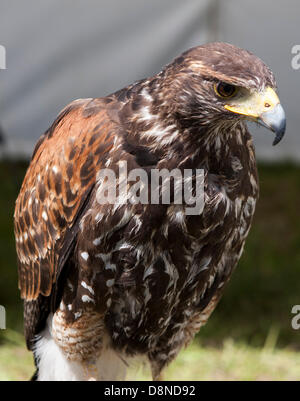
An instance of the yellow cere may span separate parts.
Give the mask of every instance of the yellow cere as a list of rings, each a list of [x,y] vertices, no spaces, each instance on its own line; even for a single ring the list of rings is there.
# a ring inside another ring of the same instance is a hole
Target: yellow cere
[[[223,107],[229,111],[251,117],[258,118],[262,113],[273,109],[280,102],[278,97],[275,91],[271,87],[267,87],[264,92],[254,92],[250,94],[238,98],[234,100],[228,104]]]

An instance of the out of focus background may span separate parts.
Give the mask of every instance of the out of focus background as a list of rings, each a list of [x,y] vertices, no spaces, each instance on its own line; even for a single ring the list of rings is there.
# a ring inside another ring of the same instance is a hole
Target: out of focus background
[[[292,68],[292,48],[300,43],[300,4],[298,0],[243,0],[147,0],[26,0],[0,0],[0,258],[0,304],[6,308],[6,330],[0,330],[0,380],[27,380],[33,372],[32,355],[26,351],[22,334],[22,307],[17,287],[17,272],[13,230],[13,214],[14,204],[35,143],[65,105],[76,98],[104,96],[137,80],[156,73],[166,64],[187,48],[210,41],[226,41],[254,52],[270,66],[276,76],[281,100],[287,115],[287,130],[285,138],[276,148],[272,147],[273,135],[263,128],[252,127],[259,165],[261,193],[254,222],[242,258],[222,300],[206,327],[202,329],[194,342],[167,371],[166,379],[223,380],[300,380],[300,331],[292,328],[292,307],[300,303],[300,108],[300,70]],[[131,372],[129,378],[149,378],[149,372]]]

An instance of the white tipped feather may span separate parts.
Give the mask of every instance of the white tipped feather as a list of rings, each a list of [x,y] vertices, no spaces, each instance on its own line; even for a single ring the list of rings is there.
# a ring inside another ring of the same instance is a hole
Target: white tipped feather
[[[73,381],[96,380],[100,381],[107,380],[124,380],[126,375],[126,362],[109,346],[109,337],[105,333],[103,340],[103,350],[100,356],[95,363],[90,363],[88,367],[92,367],[95,372],[95,377],[89,377],[87,368],[87,364],[68,360],[52,336],[51,331],[53,315],[49,315],[46,328],[37,336],[34,351],[35,356],[38,361],[38,381]]]

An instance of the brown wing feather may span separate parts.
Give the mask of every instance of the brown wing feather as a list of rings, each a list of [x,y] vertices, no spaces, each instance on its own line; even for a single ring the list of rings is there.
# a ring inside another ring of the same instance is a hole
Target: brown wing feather
[[[28,301],[36,300],[40,295],[48,297],[68,256],[76,233],[79,217],[93,187],[97,171],[105,160],[105,154],[111,149],[113,142],[113,134],[116,129],[115,124],[108,118],[104,101],[100,99],[86,99],[73,102],[62,111],[49,130],[42,136],[35,149],[34,154],[16,202],[15,213],[15,233],[19,272],[19,286],[22,298]]]

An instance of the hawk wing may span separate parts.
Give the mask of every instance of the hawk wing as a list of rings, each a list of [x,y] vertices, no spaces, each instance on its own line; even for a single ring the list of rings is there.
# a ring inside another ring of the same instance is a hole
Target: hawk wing
[[[60,274],[65,265],[74,246],[80,219],[89,202],[90,194],[95,183],[96,173],[104,162],[107,154],[113,146],[113,136],[118,128],[107,115],[106,99],[81,99],[71,103],[62,111],[49,129],[41,138],[37,144],[18,197],[16,203],[14,218],[16,244],[18,260],[19,286],[24,303],[25,319],[25,332],[28,342],[41,328],[41,323],[47,316],[49,312],[49,302]]]

